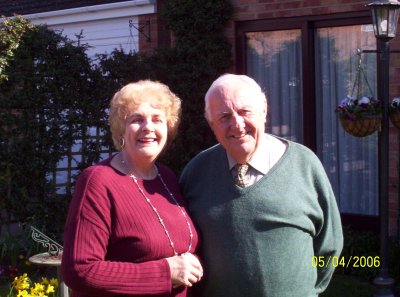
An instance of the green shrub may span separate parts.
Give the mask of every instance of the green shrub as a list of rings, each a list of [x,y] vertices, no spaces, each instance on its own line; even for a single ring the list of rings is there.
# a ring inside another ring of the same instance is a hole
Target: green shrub
[[[12,54],[2,55],[4,68],[2,72],[3,78],[0,82],[0,189],[2,216],[2,223],[19,222],[35,225],[48,234],[60,240],[70,196],[72,184],[67,185],[66,196],[56,195],[55,178],[54,174],[58,162],[67,154],[76,140],[85,138],[87,127],[94,126],[101,126],[105,117],[98,86],[102,84],[102,77],[91,65],[86,53],[86,47],[73,45],[71,41],[43,26],[32,26],[19,17],[3,23],[0,32],[14,38],[12,49]],[[81,166],[85,167],[92,161],[87,158],[81,161]]]

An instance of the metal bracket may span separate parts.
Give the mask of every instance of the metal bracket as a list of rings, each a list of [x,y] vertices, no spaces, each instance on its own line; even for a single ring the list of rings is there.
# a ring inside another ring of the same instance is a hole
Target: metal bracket
[[[129,20],[129,25],[130,31],[133,27],[135,29],[146,38],[147,42],[149,42],[151,41],[150,34],[151,33],[150,28],[150,20],[147,20],[144,25],[137,27],[133,22],[133,20]],[[145,33],[145,29],[147,29],[147,33]]]
[[[62,246],[41,232],[37,229],[32,226],[31,227],[32,235],[32,239],[36,242],[41,243],[43,247],[47,247],[48,249],[48,253],[53,256],[59,256],[59,255],[63,250],[63,246]]]

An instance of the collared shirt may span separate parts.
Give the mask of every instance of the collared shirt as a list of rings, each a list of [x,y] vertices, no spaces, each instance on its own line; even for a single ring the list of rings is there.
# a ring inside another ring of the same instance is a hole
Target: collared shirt
[[[279,139],[269,134],[265,134],[257,149],[251,158],[247,163],[250,165],[246,175],[249,185],[253,184],[263,177],[279,160],[285,152],[287,147],[287,144]],[[233,176],[235,176],[235,167],[238,163],[227,153],[229,168]]]

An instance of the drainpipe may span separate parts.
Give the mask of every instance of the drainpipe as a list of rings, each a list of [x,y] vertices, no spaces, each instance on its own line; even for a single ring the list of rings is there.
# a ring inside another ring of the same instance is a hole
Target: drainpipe
[[[398,134],[398,152],[399,158],[397,167],[398,179],[398,185],[397,183],[398,191],[398,195],[397,214],[397,239],[399,242],[400,244],[400,134]]]

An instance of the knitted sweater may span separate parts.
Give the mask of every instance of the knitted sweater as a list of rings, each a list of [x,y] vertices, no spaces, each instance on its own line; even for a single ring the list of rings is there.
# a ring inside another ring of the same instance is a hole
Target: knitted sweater
[[[205,276],[197,296],[210,297],[268,297],[305,297],[316,296],[326,288],[334,270],[332,266],[317,269],[312,266],[312,256],[337,256],[341,253],[343,240],[340,217],[333,192],[323,167],[318,158],[304,146],[288,141],[288,147],[285,153],[266,175],[253,185],[246,188],[241,188],[235,185],[229,169],[225,150],[219,144],[197,155],[184,169],[180,181],[182,191],[189,204],[189,211],[202,236],[202,248],[200,254],[204,262]]]
[[[123,175],[110,166],[110,159],[83,171],[78,179],[69,211],[64,234],[64,248],[62,262],[62,274],[66,284],[73,290],[73,296],[146,296],[150,295],[186,297],[187,289],[183,286],[172,290],[171,275],[166,258],[174,255],[167,237],[155,213],[138,190],[131,177]],[[164,222],[178,253],[187,252],[190,240],[187,224],[180,210],[175,204],[159,178],[152,180],[138,180],[140,186],[157,209]],[[179,204],[186,206],[180,193],[176,177],[167,167],[157,164],[159,171],[165,182]],[[190,220],[194,237],[191,252],[194,253],[198,243],[197,233]]]

